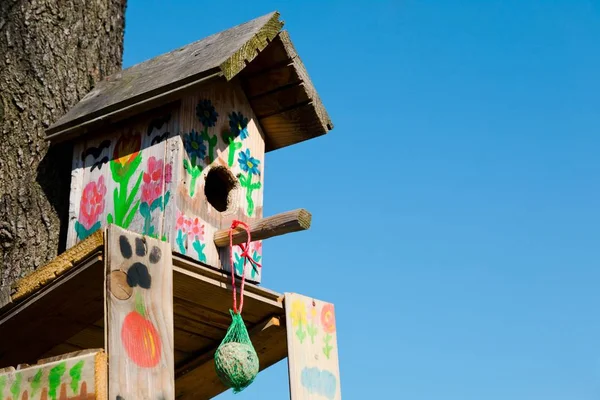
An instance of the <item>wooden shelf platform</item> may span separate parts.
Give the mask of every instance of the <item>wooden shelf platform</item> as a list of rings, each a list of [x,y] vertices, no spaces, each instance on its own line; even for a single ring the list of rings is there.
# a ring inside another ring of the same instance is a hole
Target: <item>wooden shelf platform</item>
[[[0,368],[22,364],[34,364],[40,359],[92,348],[105,348],[104,329],[104,294],[105,288],[104,239],[101,233],[92,236],[66,252],[52,262],[19,281],[10,290],[4,289],[0,301]],[[209,399],[226,390],[215,374],[212,357],[231,321],[229,311],[232,301],[230,277],[218,271],[204,267],[183,257],[173,254],[174,333],[175,385],[176,399]],[[248,326],[253,343],[258,353],[261,371],[287,357],[286,325],[283,295],[251,284],[246,284],[243,316]]]

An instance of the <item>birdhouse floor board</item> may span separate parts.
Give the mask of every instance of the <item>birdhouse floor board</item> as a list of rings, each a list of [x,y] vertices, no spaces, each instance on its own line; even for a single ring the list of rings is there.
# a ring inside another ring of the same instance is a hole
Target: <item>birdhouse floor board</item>
[[[36,273],[45,277],[39,284],[31,285],[28,292],[4,307],[0,316],[0,367],[16,365],[20,363],[33,363],[42,358],[53,357],[92,348],[105,348],[104,315],[104,288],[105,284],[104,235],[99,234],[94,245],[84,241],[72,248],[71,254],[77,254],[78,262],[73,262],[51,280],[44,266],[23,279],[34,282]],[[175,384],[176,393],[182,399],[209,399],[226,390],[214,372],[213,355],[224,336],[231,322],[230,310],[232,305],[231,277],[224,272],[202,266],[174,253],[173,258],[173,302],[174,346],[173,353],[177,378]],[[282,294],[251,284],[246,284],[245,290],[243,316],[260,359],[261,370],[285,358],[286,352],[285,313]],[[89,254],[84,254],[86,248]]]

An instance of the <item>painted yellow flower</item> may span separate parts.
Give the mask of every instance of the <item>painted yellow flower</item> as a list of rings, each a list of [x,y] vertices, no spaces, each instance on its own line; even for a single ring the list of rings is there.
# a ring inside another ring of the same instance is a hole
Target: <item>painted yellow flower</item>
[[[302,300],[296,300],[292,302],[292,309],[291,314],[292,322],[293,326],[306,325],[307,316],[306,305]]]

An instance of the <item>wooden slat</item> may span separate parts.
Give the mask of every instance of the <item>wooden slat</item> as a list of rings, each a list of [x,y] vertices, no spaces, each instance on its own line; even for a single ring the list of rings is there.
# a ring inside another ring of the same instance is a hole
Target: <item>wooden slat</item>
[[[250,100],[256,97],[283,87],[299,84],[302,80],[297,72],[296,68],[293,68],[293,61],[286,58],[286,62],[280,65],[264,70],[253,76],[246,76],[243,81],[246,94]]]
[[[73,267],[89,257],[95,252],[100,250],[104,244],[102,231],[97,231],[76,246],[72,247],[52,260],[51,262],[41,267],[13,284],[11,298],[13,302],[19,301],[25,298],[69,271]]]
[[[285,300],[289,372],[290,382],[291,400],[316,400],[325,398],[333,400],[341,400],[341,394],[335,314],[333,304],[314,299],[294,293],[285,293]]]
[[[217,377],[214,366],[214,358],[215,347],[211,351],[204,353],[178,369],[176,384],[176,399],[181,400],[202,400],[212,398],[227,389]],[[259,367],[261,371],[285,358],[287,351],[285,329],[283,322],[279,317],[271,317],[259,324],[250,331],[250,336],[259,358]]]
[[[107,310],[105,322],[109,363],[109,398],[136,399],[174,399],[173,281],[170,243],[129,232],[114,225],[109,225],[107,235],[106,258],[107,291],[106,296]]]
[[[287,31],[282,31],[273,41],[242,74],[243,86],[251,93],[250,100],[256,113],[263,117],[259,119],[266,135],[266,151],[271,151],[323,135],[334,127],[311,80],[305,67],[292,43]],[[265,78],[262,71],[271,71],[271,66],[276,77],[269,87],[268,94],[260,90],[261,85]],[[295,86],[287,87],[286,79],[295,82]],[[282,65],[289,69],[286,73],[281,71]],[[274,86],[281,80],[281,86]]]
[[[317,137],[325,134],[329,129],[326,123],[318,118],[318,111],[317,107],[313,102],[302,106],[260,119],[260,122],[264,130],[269,133],[266,143],[267,151],[271,151],[280,148],[284,147]]]
[[[106,355],[101,349],[86,354],[76,355],[66,355],[55,360],[45,360],[37,365],[17,370],[10,371],[0,374],[0,399],[26,399],[30,400],[47,399],[60,399],[103,400],[107,398],[106,385]]]
[[[232,291],[230,288],[230,283],[224,283],[184,269],[179,267],[174,267],[174,296],[219,312],[227,316],[232,305]],[[270,301],[259,295],[250,291],[246,290],[244,294],[244,317],[247,322],[252,323],[257,323],[267,315],[276,315],[282,313],[282,304],[276,301]]]
[[[252,107],[259,118],[264,118],[298,106],[298,105],[307,103],[311,101],[308,91],[303,83],[300,83],[295,85],[282,87],[277,90],[268,93],[255,98],[251,100]]]
[[[309,229],[312,217],[310,213],[304,209],[296,209],[298,210],[289,211],[255,221],[249,224],[250,234],[253,241],[265,239],[285,234]],[[214,242],[219,247],[224,247],[229,246],[229,229],[224,229],[216,232],[214,236]],[[247,243],[247,231],[242,227],[237,227],[234,231],[232,237],[233,244]]]
[[[50,350],[59,343],[63,343],[75,334],[102,317],[104,309],[103,302],[103,283],[104,276],[103,265],[100,255],[96,256],[72,268],[69,272],[50,284],[46,283],[43,290],[38,289],[33,294],[0,317],[0,366],[13,365],[20,363],[32,363]]]

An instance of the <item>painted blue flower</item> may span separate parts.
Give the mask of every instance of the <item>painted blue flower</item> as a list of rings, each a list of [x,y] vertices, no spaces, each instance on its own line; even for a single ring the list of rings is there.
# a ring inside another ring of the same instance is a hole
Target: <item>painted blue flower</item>
[[[190,157],[202,160],[206,155],[206,147],[200,133],[192,129],[190,133],[184,135],[184,146]]]
[[[239,136],[243,139],[247,138],[249,134],[247,128],[248,122],[248,118],[244,117],[242,113],[238,112],[232,112],[229,116],[229,124],[231,132],[234,137]]]
[[[217,120],[218,114],[215,109],[210,100],[206,99],[200,101],[196,108],[196,114],[199,120],[204,127],[214,127]]]
[[[260,161],[254,157],[250,156],[250,150],[246,149],[244,153],[244,151],[240,151],[238,161],[242,170],[251,174],[256,175],[260,175],[260,172],[258,168]]]

